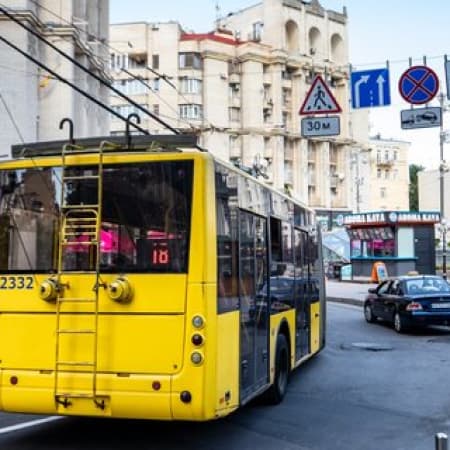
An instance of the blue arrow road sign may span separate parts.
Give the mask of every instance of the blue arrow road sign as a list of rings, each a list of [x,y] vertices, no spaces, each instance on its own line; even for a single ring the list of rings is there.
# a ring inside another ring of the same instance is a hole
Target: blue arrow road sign
[[[379,69],[351,72],[351,85],[352,105],[353,109],[372,107],[386,106],[391,104],[389,76],[389,69],[385,68]]]

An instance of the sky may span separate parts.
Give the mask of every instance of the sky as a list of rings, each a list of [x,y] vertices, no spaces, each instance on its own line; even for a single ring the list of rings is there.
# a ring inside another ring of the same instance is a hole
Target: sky
[[[389,61],[391,106],[370,108],[370,132],[372,136],[380,133],[382,138],[406,141],[411,143],[409,163],[421,165],[427,169],[437,169],[440,162],[439,127],[424,129],[402,130],[400,123],[400,111],[412,107],[399,95],[398,82],[401,76],[409,67],[411,57],[413,65],[423,65],[425,57],[426,63],[439,77],[441,91],[446,94],[447,90],[444,66],[444,55],[448,54],[450,60],[450,27],[448,23],[450,15],[450,2],[446,0],[319,0],[324,8],[342,12],[344,5],[347,9],[348,22],[349,57],[353,70],[368,70],[386,67],[386,62]],[[199,32],[212,31],[218,11],[216,7],[218,3],[221,17],[257,3],[257,0],[171,0],[156,3],[145,0],[110,0],[110,22],[115,23],[134,21],[163,22],[171,20],[179,22],[184,29]],[[444,131],[450,131],[450,112],[443,115]],[[450,143],[444,146],[444,160],[450,161]],[[439,106],[437,96],[427,106]]]

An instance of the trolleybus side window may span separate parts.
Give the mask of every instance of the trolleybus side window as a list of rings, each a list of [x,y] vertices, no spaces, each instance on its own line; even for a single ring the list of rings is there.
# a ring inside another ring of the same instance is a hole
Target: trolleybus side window
[[[239,306],[237,255],[238,248],[237,231],[237,178],[236,174],[223,167],[217,165],[215,175],[216,200],[217,246],[217,295],[218,303],[217,308],[219,313],[224,313],[230,311],[235,311]]]
[[[60,174],[55,173],[59,169],[43,168],[31,168],[20,170],[8,170],[0,172],[0,269],[2,273],[27,272],[50,272],[56,270],[56,257],[59,209],[57,192]]]

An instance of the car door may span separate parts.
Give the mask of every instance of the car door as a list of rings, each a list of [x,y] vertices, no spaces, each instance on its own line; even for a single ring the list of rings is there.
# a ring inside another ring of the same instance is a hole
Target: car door
[[[382,282],[377,289],[376,294],[373,299],[373,312],[375,316],[386,319],[385,310],[385,302],[391,282],[390,280],[385,280],[387,281]]]
[[[388,320],[392,320],[394,316],[395,311],[397,310],[398,306],[402,299],[402,291],[401,284],[400,280],[393,280],[390,284],[384,299],[384,317]]]

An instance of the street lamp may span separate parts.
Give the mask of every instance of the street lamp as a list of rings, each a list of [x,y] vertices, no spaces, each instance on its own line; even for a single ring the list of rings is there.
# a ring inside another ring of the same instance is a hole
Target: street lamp
[[[447,277],[446,270],[446,250],[447,244],[446,239],[447,225],[446,221],[444,193],[445,193],[444,179],[445,173],[448,169],[446,163],[444,159],[444,144],[448,142],[449,133],[443,129],[443,120],[441,120],[440,127],[439,141],[440,147],[440,163],[439,167],[440,191],[440,208],[441,224],[440,224],[442,240],[442,252],[443,274],[444,279],[448,278]],[[444,93],[440,92],[439,98],[440,106],[443,113],[445,110],[444,97]]]

